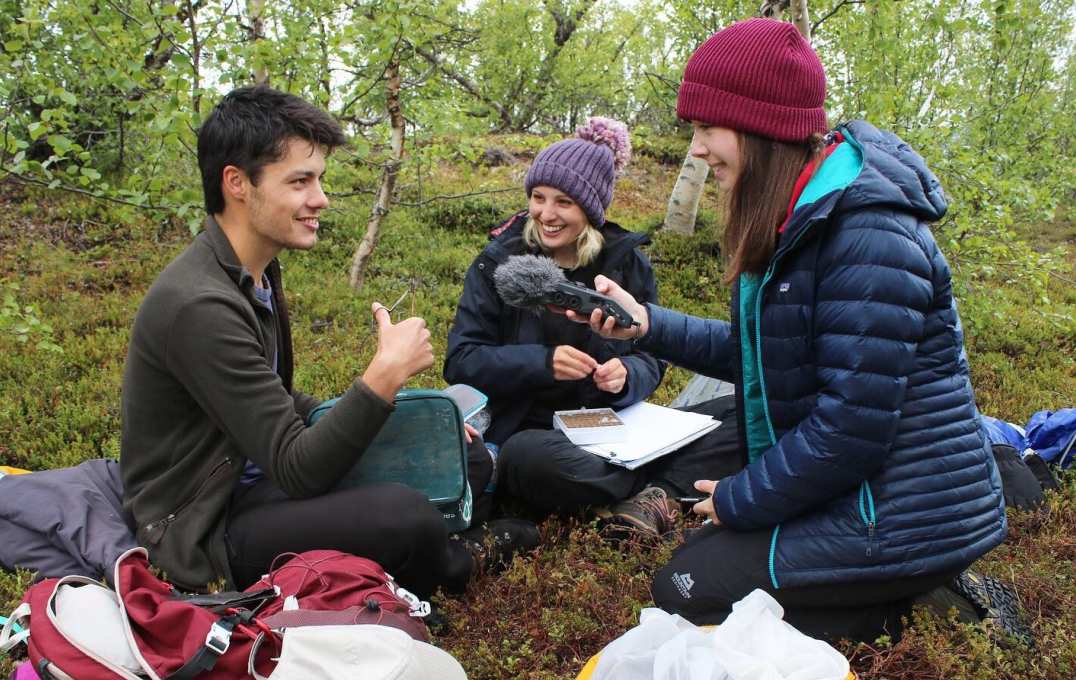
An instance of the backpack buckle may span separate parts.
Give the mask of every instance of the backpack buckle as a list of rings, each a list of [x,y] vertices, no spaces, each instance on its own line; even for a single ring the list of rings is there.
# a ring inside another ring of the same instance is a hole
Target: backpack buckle
[[[429,602],[421,600],[414,594],[401,587],[395,586],[394,594],[409,605],[409,615],[418,618],[425,617],[431,613],[431,608]]]
[[[223,655],[229,648],[232,629],[222,624],[218,621],[213,623],[207,635],[204,646],[218,656]]]

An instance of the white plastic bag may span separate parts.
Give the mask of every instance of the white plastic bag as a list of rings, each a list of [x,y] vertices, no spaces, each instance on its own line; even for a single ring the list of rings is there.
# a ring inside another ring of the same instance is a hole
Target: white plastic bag
[[[644,609],[640,615],[640,624],[609,644],[602,652],[591,680],[845,680],[850,669],[846,658],[826,643],[806,636],[782,620],[784,610],[771,596],[760,590],[755,590],[733,606],[733,611],[723,624],[712,630],[701,629],[680,617],[657,609]]]

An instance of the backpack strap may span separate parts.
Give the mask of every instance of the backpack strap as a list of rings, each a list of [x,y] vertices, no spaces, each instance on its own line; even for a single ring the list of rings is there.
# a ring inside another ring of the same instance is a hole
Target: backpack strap
[[[24,642],[29,638],[30,634],[29,628],[20,628],[15,623],[30,616],[30,604],[27,602],[22,602],[11,614],[5,621],[0,632],[0,653],[6,653],[19,644]]]
[[[260,675],[257,671],[255,665],[255,660],[257,653],[266,637],[266,633],[262,631],[254,641],[248,658],[248,674],[256,680],[269,680],[264,676]]]
[[[273,599],[278,595],[278,591],[272,587],[268,587],[249,592],[227,591],[214,593],[194,594],[177,594],[176,599],[201,607],[209,609],[215,613],[222,613],[226,608],[248,609],[255,613],[269,600]]]
[[[240,614],[232,614],[221,618],[212,625],[202,648],[178,670],[167,678],[167,680],[192,680],[202,673],[213,669],[219,658],[229,650],[232,634],[236,626],[244,617]]]

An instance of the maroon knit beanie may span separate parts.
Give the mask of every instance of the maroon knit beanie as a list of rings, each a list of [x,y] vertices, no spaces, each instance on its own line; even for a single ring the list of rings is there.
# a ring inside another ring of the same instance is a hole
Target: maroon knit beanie
[[[793,24],[769,19],[755,18],[733,24],[710,37],[688,60],[677,100],[677,114],[681,118],[788,142],[801,141],[816,133],[825,133],[828,128],[824,105],[825,93],[825,74],[820,60]]]

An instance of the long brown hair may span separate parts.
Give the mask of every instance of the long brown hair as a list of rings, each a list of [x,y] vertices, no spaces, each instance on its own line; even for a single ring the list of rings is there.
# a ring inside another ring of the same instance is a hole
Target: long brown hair
[[[728,265],[723,278],[726,283],[731,283],[742,273],[762,274],[772,258],[777,240],[777,230],[784,220],[796,181],[806,165],[821,153],[823,136],[815,135],[801,142],[785,143],[736,130],[739,144],[741,166],[740,173],[734,185],[725,197],[726,213],[726,225],[722,242],[723,249],[728,257]]]

